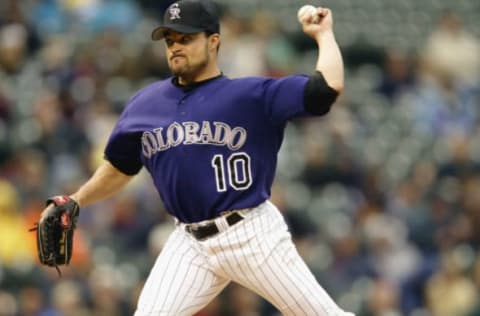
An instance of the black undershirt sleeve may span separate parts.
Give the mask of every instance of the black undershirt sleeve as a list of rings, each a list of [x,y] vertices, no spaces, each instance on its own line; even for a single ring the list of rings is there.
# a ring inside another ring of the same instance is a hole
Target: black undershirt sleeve
[[[116,169],[125,174],[131,176],[137,174],[143,166],[140,158],[141,148],[140,133],[125,133],[123,134],[116,134],[113,138],[109,140],[104,153],[104,159],[108,160]]]
[[[305,87],[304,96],[304,107],[306,111],[312,114],[320,116],[325,114],[329,112],[331,107],[335,101],[338,95],[337,91],[329,86],[325,80],[322,73],[317,71],[314,75],[310,76]]]
[[[141,166],[136,165],[132,165],[125,161],[112,159],[105,155],[104,159],[109,161],[117,170],[124,174],[129,176],[133,176],[137,174],[140,170]]]

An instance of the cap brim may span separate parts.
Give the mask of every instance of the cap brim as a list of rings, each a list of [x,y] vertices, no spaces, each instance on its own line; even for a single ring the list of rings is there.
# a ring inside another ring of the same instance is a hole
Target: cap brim
[[[155,41],[163,39],[166,31],[168,30],[172,30],[181,33],[185,33],[189,34],[200,33],[204,31],[203,29],[179,24],[172,24],[170,25],[166,24],[168,25],[163,25],[156,28],[152,31],[151,35],[151,39]]]

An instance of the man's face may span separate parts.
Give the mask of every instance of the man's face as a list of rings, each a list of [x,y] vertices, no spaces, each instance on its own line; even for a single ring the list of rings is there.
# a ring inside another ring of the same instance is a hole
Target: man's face
[[[189,34],[172,31],[168,31],[165,35],[165,39],[167,55],[167,61],[170,69],[175,76],[193,79],[199,75],[207,66],[209,62],[208,37],[203,33]]]

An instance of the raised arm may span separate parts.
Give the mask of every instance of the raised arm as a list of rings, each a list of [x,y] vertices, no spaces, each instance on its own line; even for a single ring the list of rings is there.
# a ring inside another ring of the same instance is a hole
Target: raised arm
[[[344,89],[344,69],[343,62],[340,50],[335,38],[333,30],[333,19],[330,9],[320,7],[316,9],[318,17],[312,16],[299,21],[302,25],[304,33],[310,36],[317,42],[319,49],[319,53],[315,69],[323,74],[324,79],[328,85],[339,93]]]
[[[105,160],[98,168],[90,179],[75,192],[75,193],[70,196],[78,203],[81,208],[107,198],[121,190],[133,177],[125,174],[116,169],[109,161]]]

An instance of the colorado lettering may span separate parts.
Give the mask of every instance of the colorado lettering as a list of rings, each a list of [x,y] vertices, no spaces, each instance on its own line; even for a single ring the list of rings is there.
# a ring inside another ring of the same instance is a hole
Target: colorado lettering
[[[227,124],[222,122],[215,122],[203,121],[200,125],[198,122],[188,121],[182,123],[174,122],[166,128],[161,127],[157,128],[152,131],[145,131],[142,136],[142,151],[144,156],[149,158],[157,152],[164,151],[172,147],[175,147],[181,144],[186,145],[198,144],[205,145],[228,146],[232,151],[240,149],[245,143],[247,136],[246,130],[242,127],[231,127]]]

